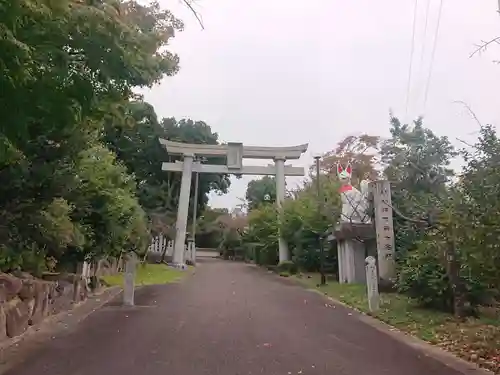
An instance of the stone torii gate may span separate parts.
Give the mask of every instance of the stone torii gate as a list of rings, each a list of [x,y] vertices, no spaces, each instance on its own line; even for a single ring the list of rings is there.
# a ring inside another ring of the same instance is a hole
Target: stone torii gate
[[[164,146],[169,154],[182,156],[184,160],[173,163],[163,162],[162,170],[174,172],[182,172],[181,188],[179,198],[176,226],[176,232],[173,255],[173,264],[182,267],[184,263],[184,248],[189,206],[192,172],[200,173],[250,175],[272,175],[276,177],[277,204],[280,209],[285,196],[285,176],[304,176],[305,172],[303,167],[295,167],[285,164],[286,160],[299,159],[303,153],[307,151],[308,144],[288,147],[273,147],[245,146],[241,143],[229,143],[221,145],[197,144],[192,144],[169,141],[164,139],[159,139],[160,143]],[[227,161],[225,165],[202,164],[194,161],[195,156],[218,157],[225,157]],[[275,166],[243,166],[242,162],[243,158],[256,159],[271,159],[275,161]],[[279,262],[289,260],[289,253],[286,241],[280,235],[279,242]]]

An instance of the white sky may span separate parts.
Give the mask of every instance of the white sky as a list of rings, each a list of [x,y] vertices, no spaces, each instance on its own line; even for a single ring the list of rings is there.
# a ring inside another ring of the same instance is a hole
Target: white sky
[[[445,0],[427,104],[424,109],[424,89],[428,74],[440,0],[430,0],[427,35],[424,39],[427,0],[419,0],[409,112],[405,117],[405,109],[412,34],[414,0],[198,0],[197,7],[203,18],[205,30],[201,29],[193,15],[177,0],[159,0],[162,7],[168,8],[185,21],[186,29],[173,40],[170,48],[180,55],[181,71],[174,77],[165,78],[160,85],[145,93],[145,99],[154,105],[159,116],[181,118],[186,117],[207,122],[223,141],[242,142],[249,145],[281,146],[309,143],[309,149],[302,159],[294,164],[307,167],[311,162],[311,155],[331,150],[346,135],[364,132],[374,135],[387,135],[390,108],[399,118],[410,120],[420,114],[425,116],[424,124],[440,135],[448,135],[454,143],[456,136],[473,142],[477,126],[464,109],[453,102],[459,100],[468,102],[483,123],[500,124],[500,66],[492,62],[500,57],[500,46],[493,46],[480,56],[468,58],[477,43],[500,35],[500,16],[497,12],[499,0]],[[244,195],[248,181],[255,177],[249,176],[240,180],[234,180],[229,195],[211,197],[210,205],[217,207],[234,207]],[[298,180],[288,179],[287,183],[292,185]]]

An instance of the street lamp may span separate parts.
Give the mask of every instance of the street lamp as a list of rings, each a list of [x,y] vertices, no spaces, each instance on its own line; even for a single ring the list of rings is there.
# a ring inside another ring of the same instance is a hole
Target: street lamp
[[[320,179],[320,163],[321,155],[317,154],[313,156],[315,161],[316,169],[316,188],[317,186],[318,216],[319,220],[323,220],[322,213],[322,199]],[[324,270],[325,256],[324,252],[324,248],[322,238],[322,233],[318,233],[318,239],[320,254],[320,270],[321,280],[320,285],[326,285],[326,278]]]

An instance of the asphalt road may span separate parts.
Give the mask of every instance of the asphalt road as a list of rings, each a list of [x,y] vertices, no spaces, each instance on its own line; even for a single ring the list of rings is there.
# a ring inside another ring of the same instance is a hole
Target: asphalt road
[[[24,362],[5,373],[11,375],[248,375],[252,374],[281,375],[293,374],[320,375],[458,375],[459,373],[430,358],[359,320],[356,314],[340,306],[332,306],[322,297],[253,267],[241,263],[216,260],[205,260],[193,276],[178,284],[142,288],[136,294],[136,308],[122,308],[116,300],[94,313],[69,332],[55,337],[25,358]]]

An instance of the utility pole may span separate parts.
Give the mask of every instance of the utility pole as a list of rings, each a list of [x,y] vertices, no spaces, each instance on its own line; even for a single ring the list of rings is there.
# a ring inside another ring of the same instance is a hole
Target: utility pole
[[[317,189],[318,211],[318,220],[322,220],[323,216],[322,215],[322,201],[323,201],[321,192],[320,175],[320,161],[321,155],[314,156],[316,164],[316,185]],[[318,239],[320,254],[320,272],[321,278],[320,285],[326,285],[326,278],[324,270],[325,257],[323,244],[322,233],[318,233]]]

